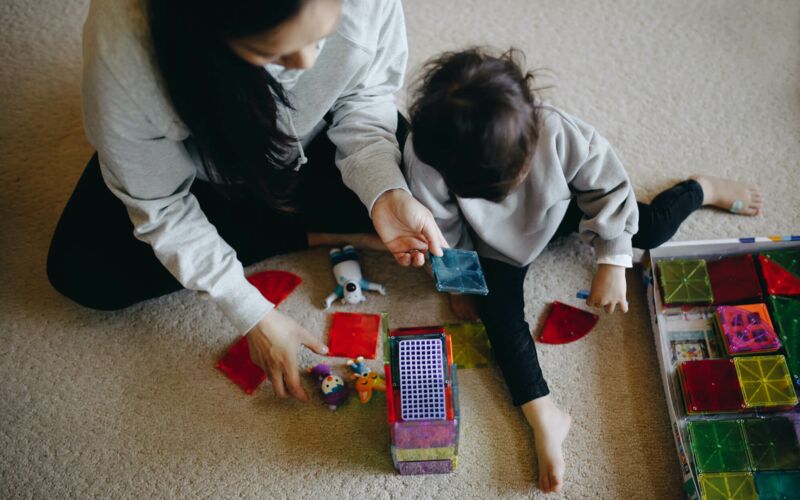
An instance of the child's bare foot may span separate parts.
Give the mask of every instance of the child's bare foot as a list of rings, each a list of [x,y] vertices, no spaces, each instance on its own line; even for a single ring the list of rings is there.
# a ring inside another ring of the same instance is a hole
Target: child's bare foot
[[[536,399],[522,405],[523,412],[534,433],[539,472],[539,487],[544,493],[559,492],[563,484],[565,467],[562,448],[562,444],[569,432],[571,425],[571,419],[570,415],[556,407],[551,397],[547,395]]]
[[[339,246],[352,245],[358,249],[362,249],[382,251],[389,251],[376,233],[370,233],[334,234],[332,233],[310,233],[307,235],[309,247],[324,246]]]
[[[477,321],[480,319],[477,308],[477,304],[474,297],[470,295],[460,294],[449,294],[449,303],[451,311],[457,319],[464,321]]]
[[[697,174],[690,177],[701,185],[704,195],[703,205],[709,205],[738,214],[752,216],[759,215],[763,204],[761,192],[757,186],[727,179]]]

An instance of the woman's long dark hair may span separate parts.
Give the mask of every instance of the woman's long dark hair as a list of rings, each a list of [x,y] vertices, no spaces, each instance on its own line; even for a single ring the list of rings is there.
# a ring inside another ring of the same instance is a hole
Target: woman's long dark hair
[[[218,0],[149,0],[149,21],[157,64],[172,103],[178,115],[189,129],[201,157],[205,171],[211,181],[217,184],[238,186],[261,198],[276,209],[290,209],[292,191],[297,181],[297,173],[283,165],[290,137],[278,128],[278,105],[291,107],[286,93],[280,84],[263,68],[250,65],[234,54],[227,44],[226,40],[264,32],[295,16],[309,0],[240,0],[233,2]]]

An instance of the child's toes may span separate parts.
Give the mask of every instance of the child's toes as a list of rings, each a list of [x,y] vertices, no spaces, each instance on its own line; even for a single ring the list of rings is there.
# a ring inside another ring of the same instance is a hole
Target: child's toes
[[[550,490],[552,492],[559,492],[561,488],[561,481],[559,477],[556,473],[551,473],[549,478]]]

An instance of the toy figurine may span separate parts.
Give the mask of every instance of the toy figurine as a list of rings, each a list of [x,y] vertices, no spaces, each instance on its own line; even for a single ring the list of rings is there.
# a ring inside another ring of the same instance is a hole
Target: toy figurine
[[[332,374],[330,368],[327,364],[320,364],[308,369],[308,372],[317,378],[320,383],[320,388],[322,392],[324,402],[331,410],[335,410],[340,406],[345,403],[349,395],[349,391],[342,378]]]
[[[370,370],[364,362],[363,356],[359,356],[356,360],[348,360],[347,365],[355,372],[350,376],[354,382],[357,393],[362,404],[369,402],[372,396],[373,390],[377,390],[382,392],[386,392],[386,386],[384,380],[375,372]]]
[[[333,269],[333,273],[337,283],[335,290],[325,300],[323,309],[328,309],[337,298],[341,299],[343,303],[356,304],[366,300],[361,290],[375,291],[384,296],[387,292],[382,285],[371,282],[363,278],[356,251],[353,246],[349,245],[341,249],[335,248],[330,251],[330,258]]]

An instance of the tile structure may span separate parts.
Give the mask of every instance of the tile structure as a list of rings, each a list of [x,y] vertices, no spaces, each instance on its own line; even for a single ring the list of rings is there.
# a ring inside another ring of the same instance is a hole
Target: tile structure
[[[458,382],[456,366],[453,362],[453,342],[443,326],[392,330],[386,337],[384,349],[388,351],[384,368],[387,388],[387,407],[391,436],[391,455],[396,468],[401,475],[444,473],[450,472],[456,468],[459,435],[460,411],[458,400]]]

